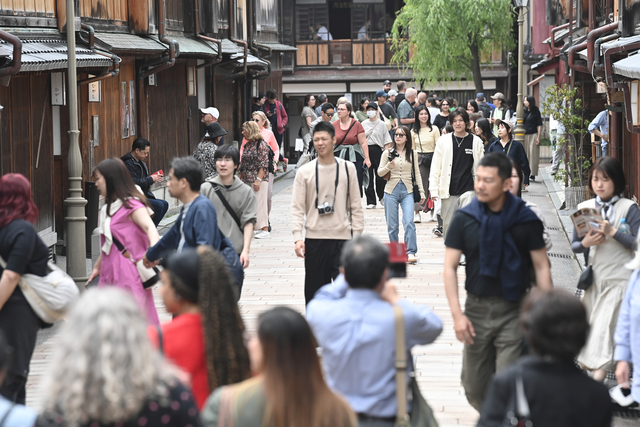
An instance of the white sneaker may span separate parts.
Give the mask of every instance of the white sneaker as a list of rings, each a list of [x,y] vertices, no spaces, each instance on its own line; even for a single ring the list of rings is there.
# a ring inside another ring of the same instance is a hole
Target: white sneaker
[[[270,237],[270,233],[267,231],[263,230],[259,230],[258,232],[254,234],[254,238],[257,239],[271,238]]]
[[[419,212],[416,212],[414,215],[414,223],[421,223],[421,217]]]
[[[417,259],[415,255],[416,254],[408,254],[407,263],[412,264],[413,264],[417,263]]]
[[[376,207],[376,205],[372,204],[368,204],[370,205],[367,205],[366,209],[375,209]]]

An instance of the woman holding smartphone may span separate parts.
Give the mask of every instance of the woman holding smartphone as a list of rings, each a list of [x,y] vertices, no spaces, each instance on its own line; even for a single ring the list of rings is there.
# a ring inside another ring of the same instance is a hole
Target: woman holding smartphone
[[[584,293],[584,301],[591,327],[589,337],[577,360],[582,368],[593,372],[593,379],[603,382],[607,372],[615,369],[613,357],[614,343],[613,333],[615,329],[620,308],[631,273],[624,265],[633,259],[633,252],[640,223],[640,214],[636,203],[622,196],[626,183],[622,166],[618,160],[611,157],[601,157],[589,173],[588,188],[596,197],[580,204],[577,208],[599,208],[602,215],[583,238],[579,238],[576,229],[573,234],[572,249],[575,253],[586,253],[587,264],[591,266],[593,273],[592,283]],[[625,222],[629,227],[622,226]]]

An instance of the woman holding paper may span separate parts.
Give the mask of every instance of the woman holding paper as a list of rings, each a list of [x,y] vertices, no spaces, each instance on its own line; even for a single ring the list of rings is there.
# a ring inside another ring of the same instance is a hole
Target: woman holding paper
[[[613,359],[614,342],[613,337],[620,307],[631,272],[625,265],[633,259],[633,252],[640,223],[640,214],[636,203],[622,196],[626,183],[622,166],[619,161],[611,157],[601,157],[589,173],[588,188],[596,197],[580,204],[578,208],[594,208],[600,210],[602,217],[591,224],[591,229],[583,238],[578,237],[578,233],[574,228],[572,250],[576,253],[583,253],[593,271],[593,281],[584,294],[584,301],[591,327],[591,331],[587,343],[576,360],[586,370],[593,371],[593,378],[601,382],[605,379],[607,371],[612,371],[615,367]],[[628,228],[620,226],[624,223],[628,224]]]

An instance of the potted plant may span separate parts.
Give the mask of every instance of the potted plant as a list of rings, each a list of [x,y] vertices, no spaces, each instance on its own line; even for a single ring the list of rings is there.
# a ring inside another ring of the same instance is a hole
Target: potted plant
[[[588,121],[581,116],[582,112],[583,101],[580,96],[579,88],[571,88],[565,84],[561,86],[553,85],[546,90],[542,111],[544,115],[552,115],[564,129],[562,133],[560,125],[558,132],[557,149],[565,151],[560,159],[560,166],[554,180],[565,183],[565,199],[566,207],[570,209],[576,209],[578,204],[587,199],[588,192],[587,187],[588,171],[592,165],[591,159],[585,153],[584,139],[588,132]]]

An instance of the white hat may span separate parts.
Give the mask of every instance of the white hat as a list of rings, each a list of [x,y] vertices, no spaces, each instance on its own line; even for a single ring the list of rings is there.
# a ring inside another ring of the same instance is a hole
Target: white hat
[[[220,118],[219,117],[220,114],[218,109],[214,107],[208,107],[206,108],[201,108],[200,111],[205,114],[211,114],[216,120]]]
[[[398,94],[399,93],[395,90],[391,90],[388,92],[389,96],[397,96]]]

